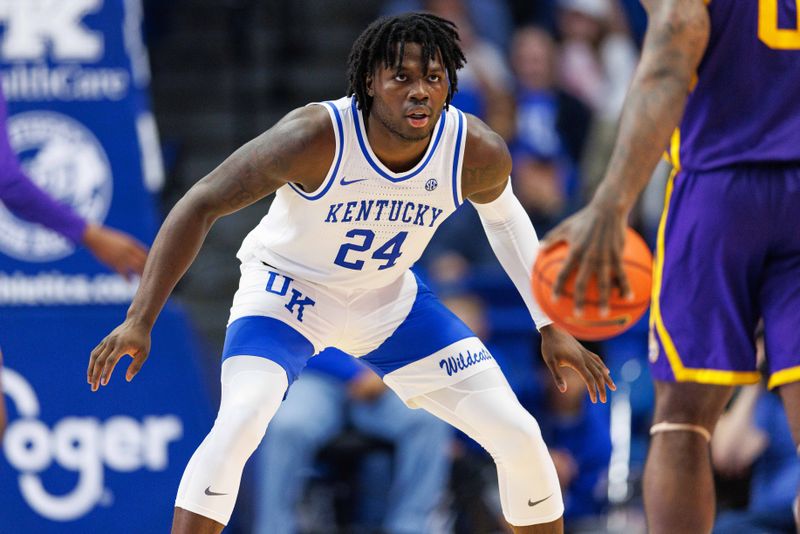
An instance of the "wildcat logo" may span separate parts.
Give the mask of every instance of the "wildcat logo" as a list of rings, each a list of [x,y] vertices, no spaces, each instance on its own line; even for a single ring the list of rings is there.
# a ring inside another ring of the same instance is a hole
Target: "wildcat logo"
[[[68,205],[87,221],[100,223],[105,219],[111,203],[112,191],[111,167],[103,147],[91,131],[75,120],[65,115],[52,112],[28,112],[14,115],[7,124],[12,147],[18,155],[23,168],[35,183],[57,200]],[[0,252],[24,261],[40,262],[57,260],[74,252],[73,244],[58,234],[37,224],[30,223],[17,218],[0,203]]]
[[[466,356],[463,351],[454,356],[450,356],[441,360],[438,366],[446,371],[448,376],[451,376],[483,361],[492,360],[493,358],[487,349],[483,348],[481,350],[473,352],[466,349]]]

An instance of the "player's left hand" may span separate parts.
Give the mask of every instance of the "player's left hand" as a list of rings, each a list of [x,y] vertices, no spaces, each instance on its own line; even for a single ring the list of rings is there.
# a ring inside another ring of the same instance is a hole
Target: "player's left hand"
[[[541,351],[544,360],[549,369],[558,388],[563,394],[567,389],[567,385],[561,374],[560,369],[565,367],[572,368],[582,379],[586,385],[592,402],[596,404],[598,397],[603,404],[607,401],[606,386],[612,391],[616,390],[616,386],[610,375],[610,372],[599,356],[586,349],[572,336],[555,325],[551,324],[542,328],[540,332],[542,339]]]

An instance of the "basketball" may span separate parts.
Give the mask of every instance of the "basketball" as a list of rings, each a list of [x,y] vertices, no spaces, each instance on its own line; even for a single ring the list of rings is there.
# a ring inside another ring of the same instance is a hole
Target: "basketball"
[[[563,293],[557,301],[552,300],[552,287],[568,255],[568,246],[564,243],[558,244],[546,251],[541,251],[535,262],[532,279],[533,293],[542,310],[558,325],[579,339],[593,341],[606,339],[622,333],[638,321],[650,304],[652,273],[652,254],[644,240],[633,229],[627,228],[623,253],[623,265],[633,297],[631,300],[624,298],[616,288],[612,289],[609,300],[609,313],[602,317],[599,307],[599,292],[596,278],[589,279],[582,317],[577,317],[574,312],[574,288],[577,271],[573,272],[565,285]]]

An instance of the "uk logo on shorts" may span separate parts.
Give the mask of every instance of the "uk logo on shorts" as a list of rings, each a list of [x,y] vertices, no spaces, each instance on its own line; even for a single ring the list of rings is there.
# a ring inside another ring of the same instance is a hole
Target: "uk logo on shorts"
[[[288,303],[284,307],[292,313],[296,313],[298,321],[303,322],[303,313],[306,306],[315,306],[315,301],[308,297],[303,295],[298,289],[291,288],[292,293]],[[269,271],[269,276],[266,287],[266,291],[273,294],[281,296],[286,296],[291,284],[294,280],[291,278],[273,271]]]
[[[103,223],[111,204],[112,192],[112,175],[110,163],[100,142],[87,127],[72,118],[57,112],[22,112],[11,117],[8,123],[9,136],[12,147],[19,157],[22,167],[35,183],[57,200],[69,206],[88,222]],[[25,261],[41,262],[58,260],[71,254],[74,250],[73,244],[58,234],[40,225],[27,222],[17,218],[0,203],[0,251],[12,257]]]

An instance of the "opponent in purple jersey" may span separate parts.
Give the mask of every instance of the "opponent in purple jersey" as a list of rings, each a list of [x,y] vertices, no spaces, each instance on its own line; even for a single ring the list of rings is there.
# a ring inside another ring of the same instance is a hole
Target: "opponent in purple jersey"
[[[147,253],[146,249],[131,236],[101,225],[87,222],[67,206],[54,200],[32,182],[21,169],[16,154],[10,144],[6,128],[7,108],[4,96],[0,90],[0,200],[14,215],[28,221],[38,223],[60,234],[75,244],[84,244],[98,260],[114,271],[126,276],[134,273],[142,274]]]
[[[665,207],[658,233],[651,314],[650,358],[656,385],[656,405],[644,481],[645,506],[651,533],[710,532],[715,506],[708,442],[718,417],[731,396],[734,385],[758,382],[753,336],[758,320],[764,318],[770,388],[779,388],[796,443],[800,443],[800,195],[800,42],[796,0],[644,0],[650,19],[641,61],[627,100],[617,143],[605,178],[589,206],[554,229],[546,243],[569,242],[571,253],[553,291],[560,293],[568,276],[576,269],[576,306],[583,305],[587,280],[597,275],[604,306],[613,287],[626,294],[629,288],[619,261],[627,217],[671,136],[670,158],[675,168],[667,186]]]

